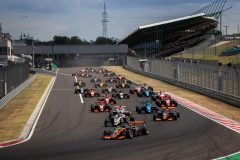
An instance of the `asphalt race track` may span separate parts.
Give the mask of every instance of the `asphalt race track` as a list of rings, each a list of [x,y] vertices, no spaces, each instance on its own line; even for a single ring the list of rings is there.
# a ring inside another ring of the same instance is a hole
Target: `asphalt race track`
[[[102,140],[101,137],[104,130],[104,120],[108,113],[90,113],[90,104],[95,102],[96,98],[83,98],[84,104],[81,103],[79,95],[74,94],[74,89],[73,82],[75,81],[74,77],[63,74],[58,74],[56,81],[45,106],[33,135],[31,139],[24,143],[14,146],[0,149],[0,160],[16,159],[17,160],[91,160],[95,159],[102,160],[110,160],[114,159],[119,160],[133,160],[137,159],[146,160],[160,160],[164,159],[169,160],[199,160],[212,159],[233,153],[240,150],[240,135],[181,106],[177,106],[180,113],[180,118],[176,121],[152,122],[152,114],[147,114],[138,115],[135,111],[135,106],[147,98],[140,98],[132,94],[129,100],[119,100],[116,104],[126,105],[128,110],[132,111],[137,119],[142,120],[146,120],[150,131],[150,135],[137,137],[132,139],[120,140]],[[75,71],[79,70],[79,68],[64,68],[59,70],[60,73],[66,73],[70,74]],[[87,82],[87,86],[94,85],[89,83],[90,78],[82,78]]]

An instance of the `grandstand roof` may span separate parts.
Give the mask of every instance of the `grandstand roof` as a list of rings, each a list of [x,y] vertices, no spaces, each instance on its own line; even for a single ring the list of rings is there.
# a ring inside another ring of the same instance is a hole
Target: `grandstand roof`
[[[143,38],[144,34],[155,32],[156,32],[156,28],[158,31],[162,30],[165,32],[175,32],[179,30],[184,30],[192,27],[197,25],[201,22],[208,21],[215,21],[217,20],[213,17],[205,17],[207,16],[203,13],[199,13],[199,14],[192,15],[174,19],[169,20],[151,24],[147,25],[140,26],[135,30],[127,36],[120,41],[119,43],[124,43],[128,44],[133,42],[137,40],[139,40],[139,38]]]

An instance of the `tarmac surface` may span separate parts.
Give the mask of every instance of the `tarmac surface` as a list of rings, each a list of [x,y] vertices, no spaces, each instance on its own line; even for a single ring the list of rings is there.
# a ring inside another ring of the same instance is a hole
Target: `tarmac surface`
[[[182,106],[177,106],[180,113],[180,118],[176,121],[153,122],[151,114],[144,114],[138,115],[135,111],[135,106],[149,98],[141,98],[134,95],[130,95],[130,99],[126,100],[117,100],[117,104],[126,105],[128,110],[132,111],[137,119],[141,120],[145,120],[150,131],[150,135],[137,137],[132,139],[120,140],[112,140],[108,141],[100,139],[105,129],[104,124],[104,120],[108,113],[90,113],[90,105],[95,102],[96,98],[83,98],[84,103],[81,103],[80,96],[74,93],[74,88],[73,84],[76,79],[70,75],[75,71],[79,71],[79,68],[62,68],[58,71],[65,74],[58,74],[56,81],[46,103],[33,135],[31,139],[24,143],[14,146],[0,149],[0,159],[7,160],[7,159],[26,160],[89,160],[95,159],[104,160],[117,159],[115,160],[132,159],[157,160],[162,159],[171,160],[175,159],[182,160],[203,160],[212,159],[227,155],[236,152],[240,150],[240,136],[239,134],[212,121]],[[89,88],[95,86],[90,82],[90,78],[83,78]],[[97,76],[103,78],[102,74]]]

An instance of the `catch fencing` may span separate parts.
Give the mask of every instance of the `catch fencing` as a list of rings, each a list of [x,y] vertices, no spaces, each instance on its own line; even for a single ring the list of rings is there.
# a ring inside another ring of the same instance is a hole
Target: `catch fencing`
[[[28,62],[24,62],[22,63],[9,63],[8,66],[2,67],[0,69],[0,98],[4,97],[7,93],[11,92],[12,90],[16,88],[25,81],[29,78],[29,64]]]
[[[128,56],[126,61],[127,67],[128,67],[145,75],[149,73],[158,79],[165,81],[169,83],[201,93],[211,97],[225,101],[236,106],[240,106],[240,67],[234,66],[221,66],[214,64],[208,64],[194,63],[178,61],[174,61],[159,59],[149,59],[144,68],[140,68],[139,59],[136,57],[132,57]]]

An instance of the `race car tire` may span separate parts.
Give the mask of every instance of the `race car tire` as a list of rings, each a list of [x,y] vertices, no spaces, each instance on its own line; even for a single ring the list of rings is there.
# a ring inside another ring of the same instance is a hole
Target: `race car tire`
[[[149,135],[149,131],[147,127],[144,127],[140,130],[142,131],[142,135]]]
[[[140,107],[136,106],[136,112],[138,112],[139,108]]]
[[[133,138],[133,131],[129,129],[127,130],[126,131],[126,138],[129,139]]]
[[[75,90],[75,94],[78,94],[78,90],[76,88]]]
[[[157,115],[155,113],[153,116],[153,121],[156,121],[157,117]]]
[[[130,117],[130,121],[134,121],[136,119],[134,117]]]
[[[141,115],[142,111],[139,107],[138,112],[139,115],[140,113]]]
[[[129,95],[125,94],[124,97],[125,99],[129,99],[131,97]]]
[[[95,106],[91,105],[91,112],[94,112],[95,108]]]
[[[105,119],[104,124],[105,127],[108,127],[109,121],[108,119]]]
[[[177,113],[177,118],[180,118],[180,113]]]

